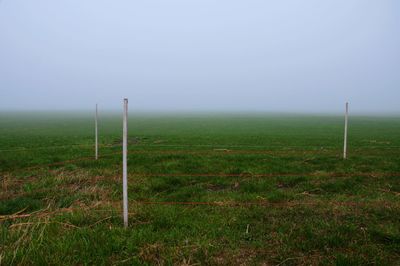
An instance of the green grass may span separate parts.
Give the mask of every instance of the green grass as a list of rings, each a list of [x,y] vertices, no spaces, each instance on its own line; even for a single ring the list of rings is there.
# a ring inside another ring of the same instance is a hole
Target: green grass
[[[0,208],[0,264],[67,265],[87,264],[146,265],[258,265],[400,265],[400,117],[351,117],[349,132],[349,160],[342,160],[343,118],[338,116],[249,114],[131,114],[129,124],[129,201],[130,221],[128,230],[123,228],[121,214],[121,118],[119,114],[107,113],[100,116],[100,161],[93,161],[93,116],[86,113],[0,113],[0,175],[1,181]]]

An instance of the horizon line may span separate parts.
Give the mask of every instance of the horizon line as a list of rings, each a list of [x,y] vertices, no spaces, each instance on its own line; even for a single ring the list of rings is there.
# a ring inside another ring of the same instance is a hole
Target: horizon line
[[[345,113],[341,111],[317,111],[295,110],[288,111],[276,110],[224,110],[220,109],[216,110],[208,109],[209,110],[203,109],[152,109],[130,109],[129,112],[131,114],[135,112],[142,114],[211,114],[209,113],[218,114],[272,114],[295,115],[341,115]],[[39,113],[46,112],[69,113],[78,113],[82,112],[89,113],[94,112],[95,109],[81,108],[76,109],[0,109],[0,113]],[[389,115],[391,116],[396,115],[400,115],[400,111],[372,111],[358,110],[351,112],[350,108],[350,114],[355,115],[378,115],[376,116]],[[117,113],[122,112],[122,107],[121,109],[111,108],[105,108],[103,109],[99,108],[99,112]]]

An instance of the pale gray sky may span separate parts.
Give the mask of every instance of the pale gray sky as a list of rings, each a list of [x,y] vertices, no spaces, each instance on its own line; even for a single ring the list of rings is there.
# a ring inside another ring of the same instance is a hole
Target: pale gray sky
[[[143,1],[117,0],[3,0],[0,4],[0,109],[89,109],[97,101],[103,108],[112,109],[121,108],[123,96],[130,98],[130,109],[151,110],[229,110],[306,112],[310,111],[333,112],[342,111],[345,100],[351,101],[353,110],[361,112],[400,112],[400,0],[240,0],[147,0]]]

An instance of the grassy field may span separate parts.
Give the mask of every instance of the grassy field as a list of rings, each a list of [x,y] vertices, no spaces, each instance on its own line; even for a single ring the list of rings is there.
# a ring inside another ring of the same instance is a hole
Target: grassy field
[[[250,114],[145,114],[129,117],[129,229],[124,229],[122,223],[121,137],[122,121],[120,114],[100,114],[100,160],[93,160],[93,116],[87,113],[4,113],[0,114],[0,174],[1,182],[0,211],[0,265],[18,264],[53,265],[113,264],[118,265],[349,265],[400,265],[400,117],[351,117],[349,133],[349,160],[341,160],[343,139],[343,118],[336,116],[318,116]]]

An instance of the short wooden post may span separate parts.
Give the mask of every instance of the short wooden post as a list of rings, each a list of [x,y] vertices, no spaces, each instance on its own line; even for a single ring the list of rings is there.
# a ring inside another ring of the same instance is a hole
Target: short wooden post
[[[127,146],[128,140],[127,142],[128,132],[128,99],[124,99],[124,103],[123,122],[123,213],[124,227],[127,228],[128,226],[128,192],[127,173]]]
[[[98,160],[98,106],[96,103],[95,116],[95,159]]]
[[[350,103],[346,102],[345,119],[344,137],[344,145],[343,158],[346,159],[347,159],[347,149],[348,133],[348,122],[349,108],[349,104]]]

